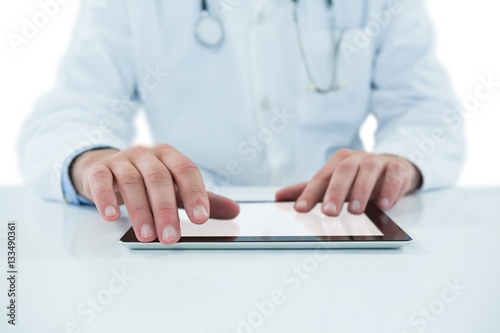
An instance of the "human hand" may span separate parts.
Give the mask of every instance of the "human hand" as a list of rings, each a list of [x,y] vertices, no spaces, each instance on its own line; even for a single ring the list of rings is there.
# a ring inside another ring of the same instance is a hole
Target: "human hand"
[[[178,208],[184,208],[189,218],[193,223],[202,224],[210,217],[224,219],[234,218],[240,211],[237,203],[227,198],[206,191],[201,174],[195,164],[171,146],[163,144],[150,148],[136,146],[120,151],[113,149],[100,149],[88,151],[77,157],[72,165],[71,176],[77,192],[82,196],[94,202],[101,216],[108,221],[116,221],[120,216],[118,205],[125,204],[130,217],[132,226],[137,237],[142,242],[152,241],[157,237],[162,244],[170,244],[178,242],[180,235]]]
[[[392,207],[397,200],[406,194],[417,189],[422,181],[422,176],[419,170],[409,161],[401,157],[389,155],[378,155],[362,151],[355,151],[347,149],[339,149],[309,182],[300,183],[284,188],[276,193],[276,201],[296,201],[294,208],[299,212],[308,212],[315,206],[317,202],[322,201],[322,212],[329,216],[338,216],[345,200],[350,201],[348,208],[349,212],[356,214],[363,213],[369,200],[376,200],[379,206],[384,209]]]

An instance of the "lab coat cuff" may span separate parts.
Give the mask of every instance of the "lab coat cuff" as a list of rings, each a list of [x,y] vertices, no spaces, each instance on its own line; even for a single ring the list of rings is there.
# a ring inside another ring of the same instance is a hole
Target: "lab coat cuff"
[[[64,198],[68,203],[76,205],[94,205],[93,202],[81,196],[77,193],[70,176],[70,167],[75,158],[87,151],[91,150],[107,148],[115,148],[110,146],[104,145],[93,145],[91,146],[86,146],[82,148],[77,150],[67,157],[63,164],[61,181],[61,185],[63,193]]]

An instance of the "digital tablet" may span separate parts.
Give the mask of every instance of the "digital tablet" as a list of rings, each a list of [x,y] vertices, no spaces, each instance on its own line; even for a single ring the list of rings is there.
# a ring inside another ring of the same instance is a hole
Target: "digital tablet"
[[[413,239],[372,202],[368,204],[365,213],[360,215],[355,215],[348,212],[346,202],[339,217],[328,217],[321,212],[321,204],[317,204],[310,213],[298,213],[293,209],[294,202],[256,202],[252,203],[240,203],[240,213],[236,218],[229,220],[209,219],[206,223],[199,225],[190,222],[184,210],[179,210],[181,231],[181,238],[177,243],[170,245],[163,245],[157,240],[146,243],[138,241],[131,227],[118,242],[132,249],[159,249],[164,250],[187,249],[268,249],[331,248],[399,248],[411,243]]]

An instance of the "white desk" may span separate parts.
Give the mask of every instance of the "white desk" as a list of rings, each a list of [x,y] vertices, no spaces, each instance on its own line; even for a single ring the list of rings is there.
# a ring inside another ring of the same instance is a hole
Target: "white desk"
[[[431,192],[405,198],[387,213],[415,239],[413,244],[401,250],[339,250],[331,252],[318,252],[313,250],[275,251],[131,251],[118,244],[118,240],[130,225],[126,216],[116,223],[104,222],[93,208],[76,207],[37,200],[24,188],[2,188],[0,192],[0,222],[2,282],[0,286],[1,332],[218,332],[243,332],[420,332],[500,332],[500,218],[493,213],[500,205],[500,189],[459,189]],[[17,327],[7,326],[6,253],[6,226],[8,220],[17,220],[18,266]],[[114,276],[124,272],[131,277],[122,282]],[[467,289],[450,289],[449,284],[458,283]],[[302,277],[293,273],[293,266],[301,267]],[[277,303],[271,311],[269,304],[273,298]],[[255,301],[266,305],[258,311]],[[240,318],[249,326],[243,327]]]

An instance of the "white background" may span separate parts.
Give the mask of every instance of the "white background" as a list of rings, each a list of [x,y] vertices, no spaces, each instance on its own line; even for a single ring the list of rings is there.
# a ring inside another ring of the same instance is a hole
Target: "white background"
[[[16,145],[23,121],[30,114],[35,99],[51,88],[58,64],[67,46],[79,6],[81,0],[69,0],[39,33],[25,45],[20,47],[20,52],[16,54],[7,37],[8,32],[20,33],[23,17],[30,18],[41,9],[37,0],[25,0],[21,1],[0,1],[0,94],[2,101],[2,109],[0,115],[0,150],[1,154],[0,175],[0,185],[22,184],[23,180],[18,168]],[[491,0],[461,1],[432,0],[427,2],[430,13],[435,23],[438,40],[438,55],[449,71],[460,101],[464,101],[469,96],[474,95],[474,90],[479,84],[479,77],[492,75],[496,81],[500,81],[500,21],[497,16],[500,11],[500,3]],[[500,128],[500,87],[490,98],[481,102],[480,106],[466,121],[466,130],[468,146],[468,156],[466,165],[460,181],[460,185],[475,186],[500,186],[499,160]],[[150,142],[150,137],[142,114],[138,119],[139,133],[138,141],[144,143]],[[363,131],[365,140],[369,143],[374,124],[370,121]]]

